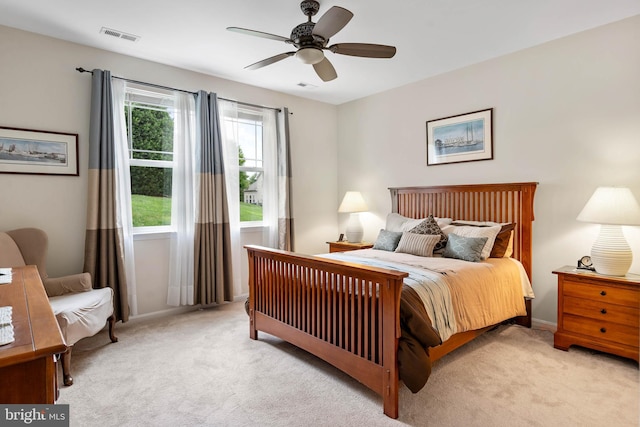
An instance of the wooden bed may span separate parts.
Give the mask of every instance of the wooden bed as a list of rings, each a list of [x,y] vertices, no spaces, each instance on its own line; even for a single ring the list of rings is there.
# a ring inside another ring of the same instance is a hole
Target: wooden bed
[[[407,273],[255,246],[247,246],[249,262],[249,298],[250,338],[257,339],[259,330],[287,341],[315,355],[345,372],[382,396],[384,412],[388,417],[397,418],[399,382],[397,352],[400,335],[400,292]],[[391,188],[392,211],[411,218],[424,218],[429,215],[460,220],[508,222],[515,223],[512,257],[521,261],[531,281],[532,222],[534,218],[533,203],[537,183],[520,183]],[[441,345],[430,349],[430,359],[434,361],[476,337],[493,326],[482,329],[455,334]],[[527,316],[515,318],[516,323],[531,327],[531,305],[526,300]]]

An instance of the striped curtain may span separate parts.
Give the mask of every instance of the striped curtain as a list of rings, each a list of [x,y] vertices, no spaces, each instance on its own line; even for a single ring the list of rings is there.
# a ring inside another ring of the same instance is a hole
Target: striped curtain
[[[128,293],[125,269],[123,232],[116,200],[117,184],[115,166],[115,138],[111,81],[110,71],[93,70],[90,118],[88,186],[87,225],[86,233],[84,271],[91,273],[94,288],[111,287],[114,291],[114,313],[117,320],[127,321],[129,317]]]
[[[216,94],[199,91],[197,95],[196,106],[197,137],[196,142],[196,156],[198,165],[196,218],[195,231],[195,270],[194,287],[195,297],[194,303],[203,305],[233,300],[233,274],[231,254],[231,236],[229,222],[229,212],[224,172],[221,135]]]

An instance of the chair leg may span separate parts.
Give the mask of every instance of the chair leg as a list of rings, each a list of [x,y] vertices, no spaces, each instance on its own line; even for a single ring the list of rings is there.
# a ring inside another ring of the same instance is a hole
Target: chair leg
[[[61,354],[62,361],[63,377],[63,382],[65,386],[69,386],[73,385],[73,379],[70,373],[70,362],[71,356],[72,346],[69,346],[65,352]]]
[[[107,320],[108,320],[109,330],[109,336],[111,340],[113,343],[118,342],[118,338],[116,337],[114,332],[115,324],[115,315],[112,314]]]
[[[71,354],[73,346],[68,346],[66,351],[61,354],[63,374],[63,382],[65,386],[69,386],[73,385],[73,379],[70,373]],[[109,330],[109,334],[110,338],[113,343],[117,342],[118,340],[114,333],[115,321],[115,316],[111,315],[108,319]]]

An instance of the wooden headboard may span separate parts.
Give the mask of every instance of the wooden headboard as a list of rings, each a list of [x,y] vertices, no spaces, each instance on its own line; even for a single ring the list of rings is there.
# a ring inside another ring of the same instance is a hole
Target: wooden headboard
[[[530,279],[532,271],[532,223],[534,219],[534,198],[537,182],[521,183],[455,185],[418,187],[401,187],[389,188],[392,200],[392,211],[411,218],[423,218],[431,214],[436,217],[452,218],[456,220],[463,220],[505,222],[512,222],[516,224],[514,236],[513,257],[519,260],[523,265]]]

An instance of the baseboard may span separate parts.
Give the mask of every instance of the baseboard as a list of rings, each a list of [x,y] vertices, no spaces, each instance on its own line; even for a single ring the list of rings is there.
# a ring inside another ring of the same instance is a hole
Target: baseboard
[[[196,304],[198,305],[181,306],[153,312],[132,316],[130,316],[127,323],[134,322],[168,316],[173,315],[181,314],[192,311],[218,306],[219,304],[213,303],[215,304],[206,305]],[[249,294],[244,294],[235,296],[232,302],[235,303],[240,302],[244,302],[247,298]]]
[[[200,304],[197,305],[181,306],[164,310],[157,311],[138,315],[130,316],[128,322],[134,322],[162,317],[184,313],[197,310],[202,308]]]
[[[233,302],[243,302],[247,299],[249,295],[247,294],[243,294],[235,297],[234,298]]]
[[[534,329],[547,330],[555,333],[557,329],[557,324],[539,319],[533,318],[532,321],[532,328]]]

